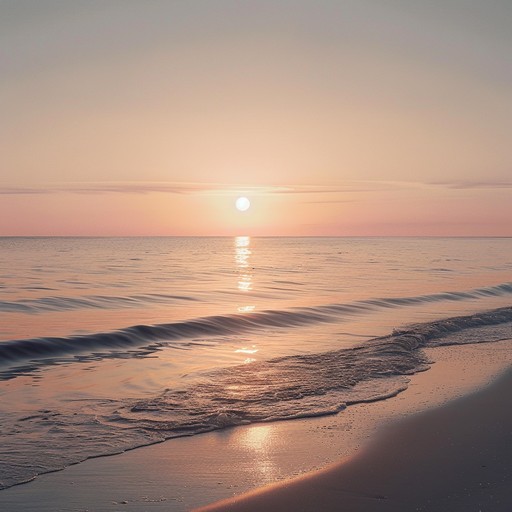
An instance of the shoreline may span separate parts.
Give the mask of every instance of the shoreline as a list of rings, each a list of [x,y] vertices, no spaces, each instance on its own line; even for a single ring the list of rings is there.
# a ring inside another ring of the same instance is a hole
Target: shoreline
[[[491,510],[495,512],[505,512],[512,509],[512,412],[509,399],[512,388],[512,368],[489,386],[437,408],[426,410],[381,429],[372,441],[356,455],[332,467],[287,482],[266,487],[229,500],[197,509],[196,512],[245,512],[291,510],[306,512],[322,511],[379,512],[437,511],[464,512]]]
[[[186,438],[174,439],[114,456],[88,460],[59,472],[42,475],[31,482],[0,491],[0,507],[6,512],[21,510],[48,511],[121,510],[139,512],[144,510],[183,511],[225,499],[277,481],[289,480],[330,465],[352,456],[373,438],[377,429],[392,422],[441,405],[456,398],[486,387],[501,373],[512,365],[512,339],[499,342],[451,347],[426,348],[427,355],[435,361],[429,370],[411,376],[408,389],[395,397],[377,402],[350,406],[339,414],[299,420],[254,424]]]

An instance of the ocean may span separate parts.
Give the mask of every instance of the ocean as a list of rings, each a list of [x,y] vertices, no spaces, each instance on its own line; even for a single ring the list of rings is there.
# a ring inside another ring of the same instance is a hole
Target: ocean
[[[430,362],[421,348],[442,345],[491,342],[512,337],[512,238],[257,238],[242,236],[231,238],[0,238],[0,489],[28,481],[43,473],[58,470],[92,457],[107,455],[181,436],[188,436],[238,425],[340,413],[350,404],[383,400],[404,390],[412,373],[428,370]]]

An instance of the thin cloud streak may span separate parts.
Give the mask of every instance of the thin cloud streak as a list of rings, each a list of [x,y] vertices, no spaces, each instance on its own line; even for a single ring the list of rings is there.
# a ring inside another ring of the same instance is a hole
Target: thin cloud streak
[[[308,201],[303,201],[302,204],[338,204],[353,203],[357,202],[356,200],[348,199],[342,199],[336,200],[328,200]]]
[[[458,189],[462,190],[467,189],[491,189],[508,188],[512,188],[512,182],[510,181],[491,180],[487,181],[469,181],[462,180],[458,181],[450,181],[432,182],[428,184],[432,185],[452,189]]]
[[[160,193],[190,195],[206,194],[211,195],[220,195],[236,193],[269,194],[281,195],[292,194],[321,194],[336,193],[369,192],[388,190],[399,188],[409,188],[418,185],[407,182],[361,181],[349,181],[341,185],[292,185],[270,186],[212,183],[157,182],[100,182],[78,183],[56,183],[51,185],[31,186],[18,186],[0,185],[0,195],[36,195],[65,193],[78,194],[141,194]]]
[[[32,186],[14,185],[0,185],[0,195],[27,195],[66,194],[89,194],[93,195],[112,194],[141,195],[157,193],[183,195],[231,195],[235,193],[240,193],[262,195],[288,195],[381,192],[399,190],[406,190],[430,187],[440,187],[454,190],[512,188],[512,182],[506,181],[444,181],[434,182],[351,180],[342,184],[324,185],[280,185],[268,186],[237,184],[213,183],[159,182],[92,182],[56,183],[49,185]],[[311,203],[339,202],[344,200],[311,201]]]
[[[14,187],[4,186],[0,188],[0,195],[36,195],[49,194],[55,191],[50,189],[45,188],[23,187]]]

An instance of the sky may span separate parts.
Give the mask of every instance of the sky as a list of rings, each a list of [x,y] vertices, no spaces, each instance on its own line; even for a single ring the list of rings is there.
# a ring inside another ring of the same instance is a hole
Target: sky
[[[458,236],[512,236],[512,2],[508,0],[217,0],[0,0],[0,236],[70,235],[105,236],[145,235]],[[248,196],[252,206],[243,213],[234,208],[237,197]]]

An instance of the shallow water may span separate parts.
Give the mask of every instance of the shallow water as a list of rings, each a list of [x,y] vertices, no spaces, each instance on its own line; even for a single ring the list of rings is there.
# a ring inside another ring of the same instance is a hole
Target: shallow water
[[[174,436],[189,435],[237,424],[333,413],[353,402],[377,400],[397,393],[407,385],[406,376],[429,365],[420,348],[434,344],[491,341],[512,336],[510,309],[450,322],[438,320],[511,305],[512,239],[459,239],[259,238],[138,238],[132,239],[0,238],[0,387],[2,426],[0,456],[0,486],[6,487],[93,456],[120,451]]]

